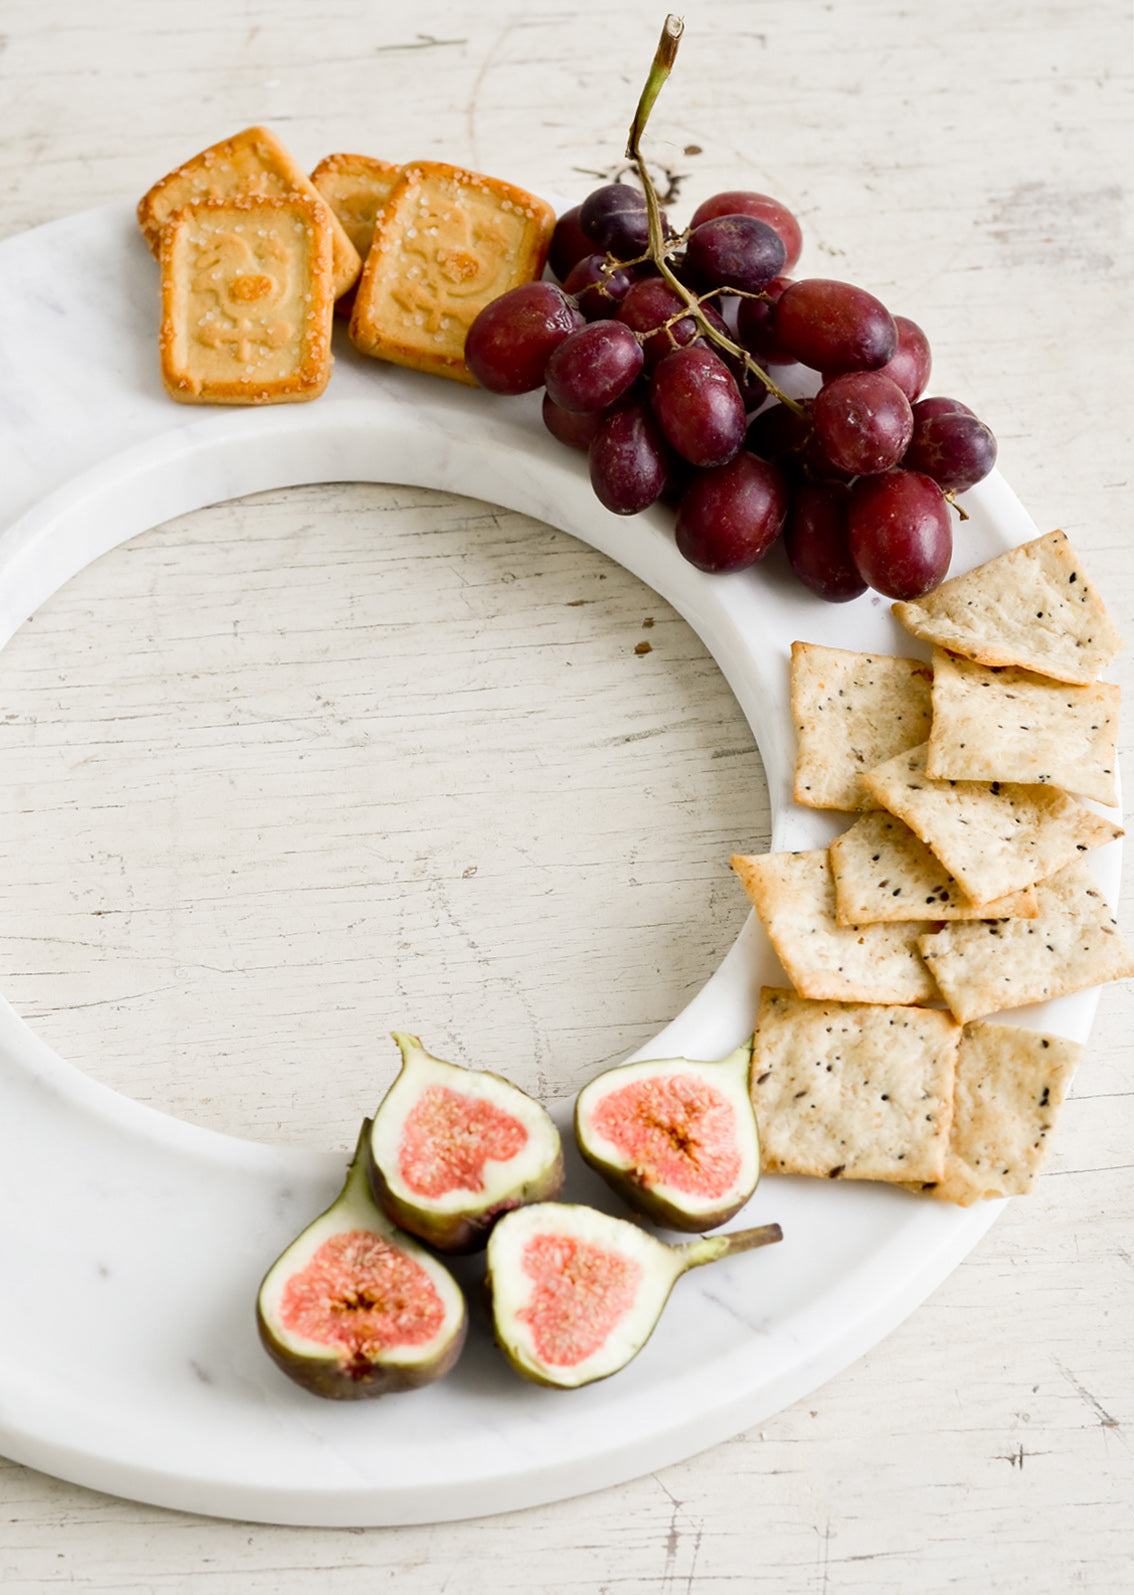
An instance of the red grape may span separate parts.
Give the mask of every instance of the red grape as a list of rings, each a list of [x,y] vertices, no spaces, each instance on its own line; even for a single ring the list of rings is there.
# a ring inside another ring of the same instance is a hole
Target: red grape
[[[796,358],[784,348],[775,332],[775,305],[791,282],[790,278],[779,276],[770,283],[764,291],[765,298],[741,299],[738,304],[737,319],[738,341],[764,366],[797,364]]]
[[[593,250],[592,242],[579,225],[580,206],[574,206],[560,215],[554,229],[548,252],[548,264],[560,282],[564,282],[576,263]]]
[[[817,440],[831,463],[852,475],[867,475],[887,470],[901,461],[913,433],[914,423],[910,402],[900,387],[880,371],[854,371],[833,378],[825,383],[813,400],[812,414]]]
[[[531,391],[542,385],[547,362],[556,345],[584,323],[584,318],[559,287],[547,282],[536,281],[512,289],[486,305],[475,318],[467,333],[464,354],[467,365],[478,382],[492,392],[513,395]]]
[[[706,572],[729,572],[743,569],[764,557],[780,534],[787,509],[788,488],[776,466],[743,451],[725,465],[697,474],[680,501],[676,526],[677,548],[693,564]]]
[[[960,401],[947,396],[935,396],[917,400],[913,408],[915,427],[920,420],[931,416],[958,413],[972,416],[974,412]]]
[[[649,399],[667,440],[685,460],[699,467],[722,466],[738,452],[745,437],[746,417],[744,403],[733,376],[719,357],[708,347],[694,345],[672,350],[655,368]]]
[[[645,197],[640,191],[625,184],[613,183],[595,190],[581,203],[579,225],[594,244],[621,260],[633,259],[645,252],[649,241],[648,213]],[[665,223],[663,212],[663,232]]]
[[[607,509],[619,515],[637,514],[656,500],[665,486],[668,472],[668,450],[659,426],[648,405],[642,401],[624,400],[601,416],[598,429],[589,451],[590,478],[596,495]]]
[[[912,404],[917,400],[928,382],[931,366],[931,353],[928,340],[919,326],[908,318],[896,315],[893,319],[897,330],[898,339],[896,352],[890,361],[878,369],[898,385]]]
[[[776,231],[766,223],[747,215],[728,215],[704,222],[690,233],[686,247],[685,266],[693,283],[703,291],[721,287],[756,293],[766,288],[783,270],[785,258],[783,242]]]
[[[927,476],[914,470],[896,469],[879,475],[859,479],[851,489],[848,517],[850,553],[860,573],[869,585],[889,598],[907,600],[918,598],[941,583],[948,571],[952,549],[950,511],[940,487]]]
[[[570,447],[587,451],[597,432],[600,419],[598,413],[584,414],[566,410],[557,405],[546,392],[542,402],[542,419],[548,431],[560,442]]]
[[[693,215],[690,225],[694,230],[703,222],[727,215],[743,214],[755,217],[771,226],[779,235],[785,247],[784,271],[790,271],[798,261],[802,248],[802,232],[797,219],[785,206],[770,196],[746,191],[727,191],[711,197],[698,206]]]
[[[954,412],[915,416],[913,436],[903,463],[910,469],[925,473],[943,488],[957,492],[966,490],[985,477],[993,468],[997,455],[997,444],[991,429],[972,414]]]
[[[590,253],[575,263],[565,279],[564,290],[576,300],[581,311],[588,321],[616,316],[620,304],[635,280],[632,271],[614,265],[605,253]]]
[[[795,574],[813,592],[828,602],[848,602],[866,591],[867,585],[851,556],[848,521],[849,487],[835,483],[801,483],[793,489],[784,534],[785,551]]]
[[[651,369],[674,348],[692,343],[700,336],[696,321],[691,314],[681,314],[687,307],[680,294],[660,277],[650,277],[634,283],[619,307],[618,318],[635,332],[645,335],[643,347],[647,371]],[[718,330],[727,335],[727,329],[718,312],[706,304],[701,307],[706,319]],[[667,327],[666,323],[675,317],[673,324]]]
[[[572,333],[555,348],[547,362],[545,377],[547,392],[555,403],[569,411],[592,413],[606,409],[625,394],[642,370],[644,354],[632,331],[620,322],[604,320],[590,323]]]
[[[775,330],[784,348],[805,365],[831,376],[853,370],[876,369],[886,364],[897,352],[897,330],[893,319],[882,303],[864,290],[844,282],[819,278],[794,281],[782,294],[775,308]]]

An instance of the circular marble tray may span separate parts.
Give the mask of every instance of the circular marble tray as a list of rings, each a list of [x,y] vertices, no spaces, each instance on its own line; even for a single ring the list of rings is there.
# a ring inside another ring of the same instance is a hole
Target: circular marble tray
[[[339,1188],[342,1159],[247,1143],[189,1126],[113,1094],[60,1059],[0,1000],[0,1448],[10,1457],[80,1484],[171,1507],[237,1518],[310,1525],[369,1525],[457,1519],[547,1501],[625,1480],[730,1437],[813,1389],[891,1331],[952,1269],[995,1220],[998,1203],[963,1212],[879,1188],[768,1178],[738,1223],[781,1221],[785,1243],[682,1280],[646,1350],[618,1378],[570,1395],[523,1385],[496,1354],[482,1320],[454,1374],[422,1393],[354,1407],[321,1402],[290,1384],[260,1351],[252,1310],[264,1268]],[[663,515],[620,520],[593,500],[582,460],[544,434],[533,399],[502,400],[340,353],[330,388],[317,403],[257,410],[188,410],[165,399],[156,373],[156,270],[125,206],[92,211],[0,245],[0,645],[64,582],[96,556],[163,520],[236,495],[314,481],[373,480],[446,488],[525,512],[587,541],[631,570],[683,613],[711,650],[749,720],[766,766],[774,817],[773,848],[823,845],[829,821],[790,804],[791,731],[786,703],[788,646],[795,637],[875,651],[911,651],[881,599],[824,607],[774,570],[708,579],[679,558]],[[780,978],[760,929],[751,919],[714,978],[642,1055],[719,1057],[748,1032],[760,983]],[[1035,526],[996,474],[971,493],[961,567],[1036,535]],[[1021,1017],[1085,1040],[1096,1001],[1086,992]],[[1099,876],[1113,899],[1120,864],[1115,846],[1099,856]],[[603,1203],[605,1195],[576,1170],[571,1193]]]

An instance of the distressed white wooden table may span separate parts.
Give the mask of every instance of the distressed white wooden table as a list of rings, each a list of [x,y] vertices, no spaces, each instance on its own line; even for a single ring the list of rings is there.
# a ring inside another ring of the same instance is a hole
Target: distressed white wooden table
[[[161,526],[99,561],[42,608],[0,658],[0,989],[60,1053],[117,1090],[200,1124],[264,1140],[346,1148],[357,1114],[390,1075],[388,1028],[410,1021],[455,1053],[531,1058],[529,1085],[554,1100],[656,1033],[713,970],[746,915],[726,857],[767,844],[767,801],[750,732],[711,660],[685,624],[620,568],[562,535],[492,507],[418,490],[339,486],[264,495]],[[832,1595],[907,1590],[1117,1590],[1132,1564],[1132,1402],[1131,989],[1108,989],[1041,1187],[1008,1209],[973,1256],[885,1343],[805,1403],[706,1455],[597,1496],[459,1525],[359,1531],[278,1529],[194,1518],[111,1499],[0,1462],[0,1576],[6,1589],[336,1591],[386,1580],[416,1592],[728,1590]],[[965,398],[998,432],[1001,468],[1041,527],[1068,530],[1128,636],[1134,635],[1134,569],[1126,552],[1130,405],[1129,18],[1118,0],[996,8],[961,0],[947,14],[885,0],[691,3],[678,68],[654,115],[649,152],[680,181],[679,216],[716,189],[747,186],[778,194],[800,214],[808,238],[801,272],[851,277],[924,325],[935,350],[934,390]],[[196,5],[9,0],[3,14],[0,235],[139,193],[180,158],[253,121],[269,122],[307,164],[335,149],[456,161],[574,199],[615,169],[663,8],[440,3],[412,8]],[[1129,888],[1119,918],[1134,935]]]

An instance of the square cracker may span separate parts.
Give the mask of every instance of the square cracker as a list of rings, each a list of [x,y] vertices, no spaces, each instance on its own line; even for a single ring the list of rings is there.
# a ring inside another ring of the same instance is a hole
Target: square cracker
[[[969,572],[944,582],[920,600],[894,603],[894,614],[910,632],[943,648],[988,666],[1013,665],[1072,683],[1091,683],[1123,645],[1097,591],[1091,586],[1065,533],[1055,531],[1003,554]]]
[[[555,222],[554,210],[544,201],[503,181],[438,162],[417,162],[406,166],[386,205],[358,284],[350,329],[351,339],[363,353],[475,386],[463,356],[466,334],[477,314],[492,299],[541,275]]]
[[[762,921],[789,978],[799,993],[810,998],[889,1004],[913,1004],[938,998],[938,993],[918,950],[917,938],[931,927],[926,921],[845,927],[835,918],[835,892],[826,850],[733,857],[731,861]]]
[[[162,237],[162,324],[159,342],[163,383],[171,396],[181,402],[247,404],[311,400],[325,389],[332,363],[330,344],[333,297],[330,232],[324,206],[293,194],[282,199],[246,197],[225,201],[204,201],[185,206],[169,220]]]
[[[1084,864],[1078,862],[1037,885],[1038,913],[1036,919],[956,922],[920,938],[919,945],[954,1016],[964,1024],[993,1012],[1045,1001],[1082,989],[1134,974],[1134,955],[1123,939],[1098,884]]]
[[[956,1052],[961,1030],[948,1014],[936,1009],[810,1001],[784,989],[766,988],[761,993],[751,1072],[751,1093],[759,1130],[765,1172],[890,1181],[938,1181],[943,1177],[951,1119]]]
[[[904,822],[882,809],[864,815],[830,844],[829,855],[836,900],[836,918],[840,925],[872,924],[880,921],[931,920],[942,921],[995,917],[1033,917],[1037,911],[1034,889],[1030,887],[982,906],[974,905],[951,874]]]
[[[335,153],[325,158],[311,173],[311,180],[339,220],[363,263],[369,251],[376,226],[380,224],[386,206],[401,176],[402,166],[378,158],[348,153]],[[347,318],[352,314],[355,294],[349,291],[336,300],[336,313]]]
[[[1120,693],[1116,684],[1072,685],[1011,666],[989,667],[937,650],[933,657],[932,719],[926,770],[931,777],[973,780],[1005,780],[1019,783],[1050,784],[1111,806],[1116,804],[1117,737]]]
[[[791,708],[798,741],[793,798],[802,805],[852,812],[876,808],[876,801],[862,788],[860,773],[927,739],[931,717],[931,669],[916,659],[862,653],[794,641],[791,662]]]
[[[137,209],[139,225],[153,254],[160,257],[162,232],[175,212],[188,203],[200,200],[225,200],[243,196],[276,197],[300,193],[325,210],[332,234],[334,295],[343,294],[357,279],[361,269],[361,257],[334,213],[283,144],[266,127],[254,126],[206,149],[158,181],[142,198]]]
[[[1032,1187],[1046,1157],[1049,1136],[1084,1048],[1067,1039],[1006,1024],[978,1022],[964,1026],[957,1057],[953,1117],[943,1177],[932,1184],[910,1187],[964,1207],[979,1200],[1026,1194]]]
[[[862,781],[877,803],[906,822],[957,880],[973,904],[986,908],[993,901],[1045,878],[1090,850],[1122,836],[1122,828],[1094,814],[1068,795],[1042,784],[933,780],[926,773],[926,743],[867,772]]]

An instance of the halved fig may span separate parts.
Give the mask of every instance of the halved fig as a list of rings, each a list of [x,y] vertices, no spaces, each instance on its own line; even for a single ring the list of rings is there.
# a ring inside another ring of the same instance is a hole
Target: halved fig
[[[418,1037],[395,1031],[394,1038],[402,1052],[402,1069],[374,1116],[369,1137],[367,1164],[373,1198],[396,1224],[445,1253],[466,1253],[482,1248],[494,1223],[503,1213],[527,1203],[552,1199],[561,1190],[565,1173],[559,1132],[542,1105],[495,1072],[469,1070],[426,1053]]]
[[[583,1157],[629,1204],[663,1226],[683,1231],[711,1229],[733,1217],[751,1197],[761,1172],[757,1125],[748,1087],[752,1048],[751,1038],[724,1059],[706,1062],[677,1059],[646,1061],[615,1067],[586,1084],[576,1100],[575,1135]]]
[[[497,1340],[516,1372],[538,1383],[570,1389],[610,1376],[626,1365],[649,1339],[676,1280],[690,1268],[783,1239],[778,1223],[707,1237],[674,1246],[663,1243],[633,1223],[584,1206],[544,1202],[503,1217],[492,1232],[487,1249],[487,1276]]]
[[[419,1387],[442,1377],[458,1358],[467,1332],[467,1309],[462,1291],[444,1265],[413,1240],[399,1231],[372,1201],[364,1163],[371,1122],[366,1120],[343,1188],[335,1202],[297,1237],[268,1270],[257,1297],[257,1323],[265,1350],[287,1375],[314,1394],[335,1399],[360,1399]]]

